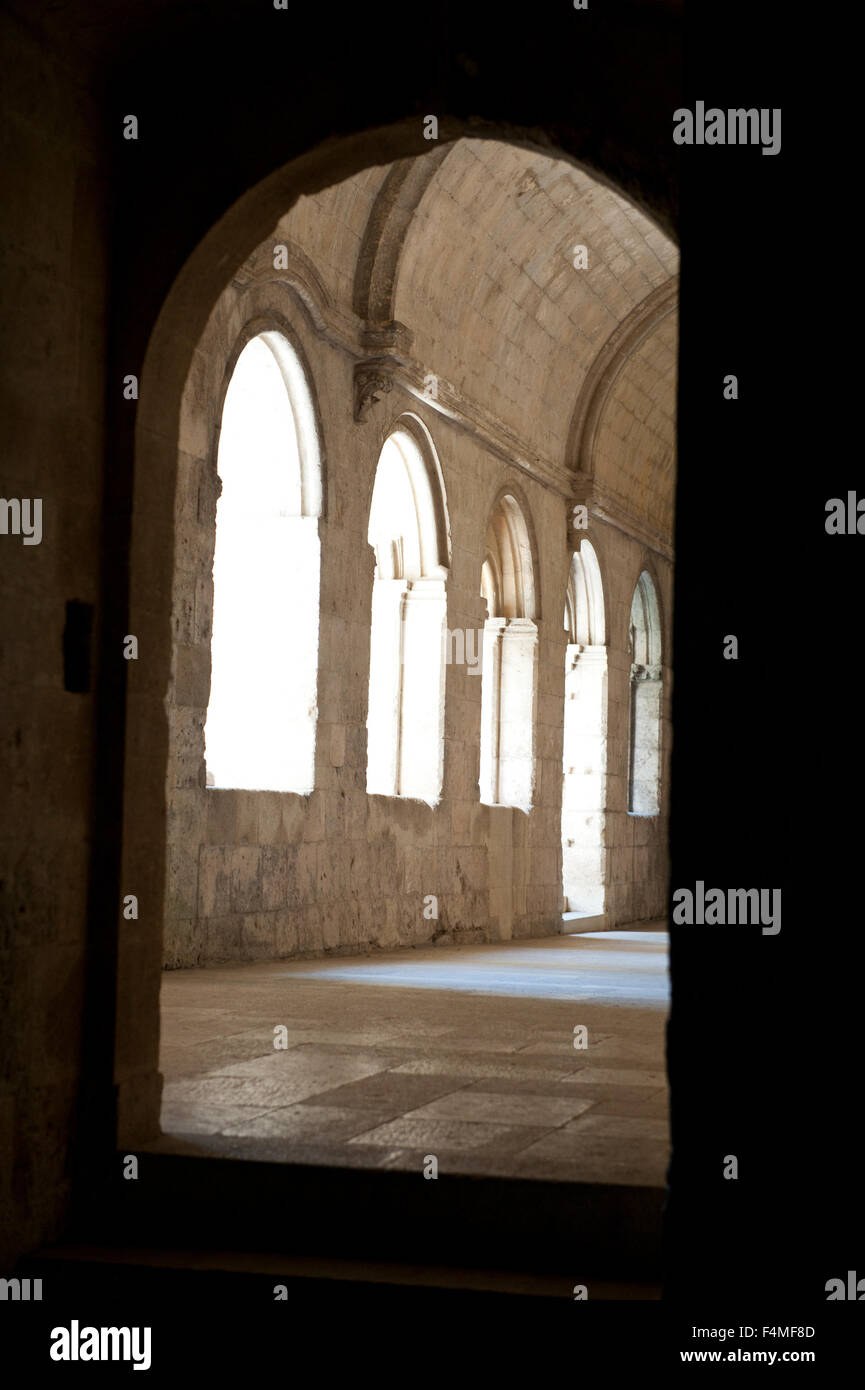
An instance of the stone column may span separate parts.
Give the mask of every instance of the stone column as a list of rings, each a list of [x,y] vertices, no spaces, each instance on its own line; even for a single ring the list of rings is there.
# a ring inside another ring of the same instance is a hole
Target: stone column
[[[397,792],[399,761],[399,714],[402,670],[401,653],[402,630],[401,613],[406,584],[403,579],[376,579],[373,586],[371,631],[369,703],[367,724],[368,732],[367,789],[372,794],[393,795]]]
[[[480,774],[479,780],[481,800],[489,805],[499,801],[499,754],[501,711],[501,667],[502,639],[507,620],[503,618],[487,618],[483,633],[482,702],[481,719]]]
[[[566,659],[562,823],[563,861],[563,884],[569,910],[601,914],[604,909],[605,849],[604,844],[604,812],[606,793],[606,707],[607,651],[605,646],[568,644]]]
[[[401,622],[402,687],[401,692],[399,771],[397,789],[400,795],[434,802],[439,799],[442,784],[444,709],[443,634],[446,615],[446,590],[444,580],[436,578],[422,578],[411,582],[403,596]]]
[[[532,801],[534,761],[535,677],[537,643],[537,627],[529,619],[510,619],[502,632],[501,655],[501,691],[499,745],[499,774],[498,801],[507,805],[528,807]]]
[[[633,815],[656,816],[659,811],[660,747],[662,682],[660,665],[644,666],[633,662],[630,677],[631,708],[629,783],[630,788],[629,808]]]

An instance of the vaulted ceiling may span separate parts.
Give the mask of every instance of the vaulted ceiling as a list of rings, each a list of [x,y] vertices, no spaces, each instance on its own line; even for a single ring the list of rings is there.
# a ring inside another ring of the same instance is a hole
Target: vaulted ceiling
[[[385,330],[397,323],[410,330],[410,358],[517,440],[527,456],[594,478],[607,507],[619,508],[668,541],[671,537],[674,475],[678,249],[632,204],[569,163],[496,141],[463,139],[420,158],[368,170],[317,195],[302,198],[279,224],[278,234],[312,261],[329,300],[339,311]],[[587,265],[581,267],[576,247],[585,247]]]

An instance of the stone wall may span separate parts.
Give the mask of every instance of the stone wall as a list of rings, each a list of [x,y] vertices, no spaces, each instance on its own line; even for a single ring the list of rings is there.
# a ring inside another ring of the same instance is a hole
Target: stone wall
[[[556,934],[562,930],[561,806],[565,644],[562,617],[570,557],[567,498],[500,459],[479,439],[397,384],[361,424],[352,415],[354,358],[348,344],[312,313],[286,277],[268,271],[266,246],[224,292],[209,321],[184,395],[176,516],[173,679],[169,696],[168,845],[164,948],[168,967],[414,945]],[[319,420],[327,499],[319,525],[322,561],[315,789],[309,796],[205,787],[204,725],[209,697],[217,427],[231,367],[245,341],[265,328],[279,328],[305,360]],[[539,604],[534,793],[532,811],[480,805],[478,785],[482,681],[456,662],[446,666],[444,782],[438,805],[366,793],[366,720],[374,556],[366,538],[371,495],[382,442],[405,411],[421,417],[435,442],[444,481],[453,552],[447,586],[447,628],[481,629],[485,610],[478,593],[487,522],[495,500],[506,486],[520,499],[535,540]],[[627,815],[628,626],[633,587],[642,568],[653,569],[664,613],[668,611],[670,567],[616,527],[593,517],[589,532],[600,556],[608,610],[609,682],[606,854],[608,925],[662,914],[666,871],[666,816],[644,819]],[[662,741],[669,754],[669,722]]]
[[[102,465],[104,440],[107,231],[102,129],[96,106],[63,53],[49,53],[26,28],[5,13],[0,18],[2,40],[4,172],[2,358],[3,498],[42,502],[41,541],[25,545],[21,534],[0,534],[3,600],[0,606],[4,767],[0,838],[0,980],[0,1212],[0,1270],[5,1270],[2,1251],[49,1237],[69,1184],[64,1150],[75,1116],[87,948],[87,892],[91,837],[96,627],[88,638],[86,619],[94,614],[99,588]],[[67,626],[68,602],[85,621]]]
[[[158,1031],[163,929],[169,639],[176,645],[175,680],[185,700],[197,679],[199,625],[206,618],[205,581],[174,555],[173,516],[180,397],[195,345],[226,279],[297,198],[366,170],[374,192],[382,163],[428,152],[416,111],[417,75],[404,61],[404,24],[358,25],[351,44],[328,43],[333,17],[319,9],[293,15],[287,50],[227,11],[201,23],[200,8],[186,3],[41,7],[14,0],[0,14],[3,66],[4,496],[44,499],[44,533],[39,547],[2,535],[4,753],[0,1047],[0,1271],[16,1251],[52,1239],[62,1222],[73,1169],[92,1182],[99,1162],[113,1163],[115,1134],[128,1146],[159,1131]],[[669,233],[675,223],[676,164],[666,136],[677,93],[678,23],[655,20],[623,48],[618,22],[599,63],[596,49],[578,56],[579,82],[550,81],[549,59],[566,51],[538,36],[539,61],[524,65],[529,30],[513,38],[513,59],[532,80],[512,86],[508,64],[488,64],[482,92],[438,36],[429,108],[447,113],[442,132],[522,140],[580,162],[638,200]],[[505,879],[504,864],[525,863],[526,818],[473,805],[469,821],[489,815],[490,916],[503,923],[529,899],[531,865]],[[68,601],[94,606],[91,688],[70,690],[64,680],[64,636]],[[364,725],[343,674],[323,666],[321,716],[348,735]],[[203,831],[195,784],[172,794],[169,835],[173,846]],[[349,466],[337,470],[326,522],[332,556],[343,539],[340,494],[355,486]],[[198,490],[209,506],[203,474],[184,505],[183,546],[198,542]],[[186,575],[181,628],[169,630],[169,589]],[[287,114],[284,71],[297,51],[305,53]],[[122,115],[136,109],[143,118],[139,143],[122,140]],[[117,656],[127,631],[139,636],[141,658],[127,665]],[[139,919],[123,918],[120,892],[139,895]],[[119,398],[126,373],[139,375],[140,400]],[[183,429],[192,470],[208,450]],[[213,103],[214,71],[231,73]],[[179,728],[172,708],[172,744],[195,725]],[[91,1107],[87,1124],[75,1124],[80,1101]],[[371,94],[368,73],[390,74]],[[201,112],[207,108],[210,136],[201,140]],[[561,66],[573,79],[574,55]]]
[[[609,926],[667,915],[667,898],[670,753],[672,745],[670,643],[672,592],[672,564],[657,553],[650,552],[610,523],[595,520],[588,531],[600,559],[605,591],[608,647],[607,771],[605,834],[607,861],[606,912]],[[661,614],[662,654],[660,815],[650,817],[634,815],[628,812],[628,769],[631,660],[628,645],[631,605],[637,579],[644,569],[653,577]]]

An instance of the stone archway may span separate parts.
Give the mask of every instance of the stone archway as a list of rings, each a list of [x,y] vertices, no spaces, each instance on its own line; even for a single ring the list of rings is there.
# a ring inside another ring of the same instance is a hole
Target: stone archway
[[[117,1044],[115,1074],[119,1104],[118,1133],[127,1144],[156,1132],[160,1085],[157,1063],[159,975],[162,963],[160,906],[164,896],[166,811],[163,773],[168,753],[168,727],[164,699],[172,674],[172,652],[170,619],[174,537],[172,525],[180,454],[207,452],[208,417],[195,392],[187,389],[195,367],[198,344],[209,315],[229,277],[302,193],[321,189],[381,160],[383,147],[390,159],[418,151],[416,123],[406,122],[385,132],[366,132],[316,150],[271,175],[232,207],[205,237],[182,270],[164,304],[149,343],[142,374],[136,429],[136,462],[132,522],[129,628],[148,650],[148,660],[129,673],[122,859],[122,881],[134,884],[147,911],[119,937],[118,954]],[[539,142],[531,133],[486,126],[480,134],[536,150]],[[455,136],[468,129],[468,123],[453,123]]]

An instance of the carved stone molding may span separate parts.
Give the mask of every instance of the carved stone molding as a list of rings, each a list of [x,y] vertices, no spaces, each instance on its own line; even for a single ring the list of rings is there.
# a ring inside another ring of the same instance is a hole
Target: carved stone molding
[[[398,321],[389,321],[380,323],[367,323],[362,330],[360,336],[360,345],[363,350],[376,356],[386,355],[396,362],[407,362],[413,340],[413,335],[410,329]]]
[[[565,498],[571,495],[573,475],[561,465],[532,451],[502,422],[481,406],[460,393],[444,377],[436,377],[436,394],[431,396],[426,385],[429,374],[415,361],[410,359],[403,363],[394,363],[394,378],[402,389],[476,438],[494,455]]]
[[[313,265],[296,244],[283,238],[288,260],[285,269],[274,270],[271,244],[259,249],[234,276],[234,283],[242,290],[256,284],[273,283],[298,298],[315,332],[338,350],[354,359],[353,419],[359,424],[368,421],[372,407],[395,385],[476,438],[488,451],[572,504],[584,503],[591,514],[638,540],[666,558],[673,558],[668,538],[631,513],[623,500],[599,486],[586,467],[571,468],[537,453],[493,414],[461,393],[442,377],[436,377],[435,395],[428,390],[430,371],[411,356],[412,331],[397,320],[364,321],[335,307]],[[648,297],[609,339],[585,383],[570,430],[585,421],[584,407],[595,422],[613,379],[634,347],[676,306],[678,281],[672,280]],[[589,459],[585,447],[579,450],[580,460]]]
[[[378,403],[382,394],[390,393],[393,385],[392,364],[385,359],[373,359],[356,364],[354,371],[354,420],[359,423],[366,423],[372,406]]]
[[[583,472],[572,474],[571,506],[585,505],[589,519],[589,530],[568,528],[573,549],[579,549],[580,540],[590,535],[592,518],[611,526],[644,545],[650,550],[672,562],[674,555],[673,548],[666,536],[644,519],[633,514],[625,500],[614,494]]]
[[[652,665],[648,666],[632,663],[630,673],[631,680],[635,682],[659,682],[662,678],[662,669],[661,665]]]

